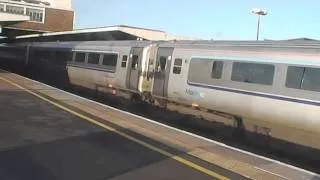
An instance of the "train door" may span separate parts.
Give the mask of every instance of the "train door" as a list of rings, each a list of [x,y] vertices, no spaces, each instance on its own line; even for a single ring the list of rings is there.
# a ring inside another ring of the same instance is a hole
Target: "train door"
[[[143,48],[139,48],[136,47],[132,48],[130,53],[128,67],[127,80],[126,85],[127,83],[127,88],[129,89],[138,91],[139,78],[141,71],[141,65],[143,52]]]
[[[172,54],[173,52],[173,48],[169,48],[160,47],[158,50],[156,59],[156,63],[154,75],[153,94],[157,96],[166,97],[167,95],[168,83],[170,70]]]

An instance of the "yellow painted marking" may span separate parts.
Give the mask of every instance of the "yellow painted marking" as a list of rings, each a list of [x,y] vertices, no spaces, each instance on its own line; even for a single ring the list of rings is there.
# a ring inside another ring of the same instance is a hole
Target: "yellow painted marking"
[[[194,163],[190,161],[175,155],[171,153],[156,147],[152,145],[140,140],[125,133],[118,131],[117,130],[102,123],[91,118],[81,114],[66,107],[50,100],[42,96],[23,87],[5,78],[1,77],[0,78],[0,79],[25,91],[45,101],[70,113],[90,122],[99,126],[107,130],[115,132],[115,133],[124,137],[147,148],[159,153],[170,158],[183,164],[196,170],[213,177],[219,179],[224,180],[228,180],[230,179],[226,177],[212,171],[206,168]]]

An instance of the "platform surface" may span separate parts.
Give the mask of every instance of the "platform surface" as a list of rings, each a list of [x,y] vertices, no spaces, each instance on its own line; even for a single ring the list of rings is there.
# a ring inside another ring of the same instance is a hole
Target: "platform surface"
[[[52,105],[25,91],[1,79],[0,80],[0,133],[0,179],[44,179],[48,180],[55,179],[83,179],[87,180],[114,179],[210,179],[215,178],[189,167],[157,152],[134,142],[113,132],[86,121],[72,114]],[[240,179],[243,177],[211,165],[205,165],[206,168],[230,178]],[[135,134],[135,138],[152,141]],[[117,129],[120,131],[127,131],[124,129]],[[173,153],[179,153],[172,150]]]

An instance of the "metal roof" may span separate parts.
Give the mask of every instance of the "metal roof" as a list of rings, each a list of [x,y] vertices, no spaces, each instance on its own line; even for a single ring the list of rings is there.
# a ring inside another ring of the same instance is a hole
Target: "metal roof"
[[[196,40],[200,38],[195,38],[179,36],[175,36],[169,35],[165,32],[160,30],[149,29],[123,25],[116,25],[118,26],[113,26],[94,28],[81,29],[77,29],[72,31],[56,32],[50,32],[46,33],[36,34],[17,36],[13,41],[14,42],[48,41],[87,41],[110,40],[158,40]]]

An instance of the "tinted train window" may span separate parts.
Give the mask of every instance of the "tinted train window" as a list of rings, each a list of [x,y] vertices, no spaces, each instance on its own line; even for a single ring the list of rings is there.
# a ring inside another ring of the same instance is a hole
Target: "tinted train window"
[[[85,53],[79,52],[77,52],[75,57],[75,61],[78,62],[85,62]]]
[[[51,55],[54,55],[54,52],[47,50],[39,50],[38,55],[39,56],[41,61],[50,62],[52,60],[53,60],[54,57]]]
[[[266,64],[250,63],[237,62],[233,63],[233,64],[231,80],[234,81],[249,83],[259,84],[268,85],[272,85],[273,83],[274,71],[274,67],[275,66]]]
[[[117,54],[104,54],[103,58],[103,62],[102,64],[106,66],[113,66],[115,67],[117,63],[117,58],[118,58]]]
[[[70,51],[62,51],[62,56],[68,61],[72,61],[73,55],[74,54]]]
[[[180,74],[181,72],[182,63],[182,59],[180,58],[176,58],[174,62],[173,73],[176,74]]]
[[[88,56],[88,63],[91,64],[99,64],[99,62],[100,54],[96,53],[89,53]]]
[[[190,62],[188,76],[188,80],[192,82],[205,84],[209,84],[214,85],[213,79],[211,78],[212,68],[212,62],[214,61],[213,59],[203,58],[192,58]]]
[[[286,87],[291,88],[308,90],[313,91],[320,91],[320,78],[319,80],[320,74],[320,68],[296,67],[298,66],[289,66],[287,72],[286,83]]]
[[[167,57],[163,56],[161,56],[159,60],[160,62],[159,61],[160,70],[161,72],[165,71],[167,59]]]
[[[56,51],[54,54],[54,58],[55,56],[56,61],[63,62],[63,63],[67,61],[72,61],[72,56],[73,56],[72,52],[66,51]]]
[[[220,79],[222,75],[223,67],[223,61],[214,61],[212,66],[212,70],[211,77],[215,79]]]
[[[320,69],[318,68],[305,68],[304,76],[302,82],[302,89],[306,90],[315,91],[320,91]]]
[[[132,66],[131,64],[132,69],[134,69],[138,68],[138,64],[139,56],[137,55],[133,55],[132,58]]]
[[[122,60],[121,67],[126,67],[127,61],[127,57],[128,59],[127,55],[123,55]]]
[[[299,89],[301,88],[301,84],[305,68],[301,67],[289,66],[287,70],[286,83],[286,87],[290,88],[294,88]]]

